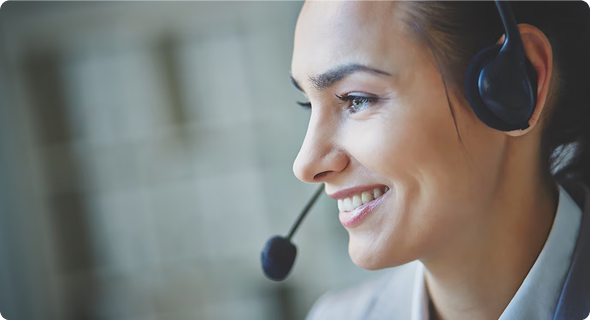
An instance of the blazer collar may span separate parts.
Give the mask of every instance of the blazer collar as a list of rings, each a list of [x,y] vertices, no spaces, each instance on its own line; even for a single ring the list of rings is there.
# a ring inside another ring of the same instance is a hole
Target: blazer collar
[[[569,181],[560,183],[568,192],[582,210],[582,220],[580,226],[580,230],[569,271],[553,318],[556,319],[575,319],[579,320],[587,318],[590,312],[590,211],[590,189],[585,185]]]

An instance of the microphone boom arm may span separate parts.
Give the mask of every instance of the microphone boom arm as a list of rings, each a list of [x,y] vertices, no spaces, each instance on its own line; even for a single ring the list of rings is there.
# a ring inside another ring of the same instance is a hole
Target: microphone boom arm
[[[307,213],[311,208],[324,189],[325,183],[321,183],[320,185],[313,196],[308,202],[301,212],[297,220],[293,225],[287,237],[288,240],[291,240],[298,227],[305,217]]]

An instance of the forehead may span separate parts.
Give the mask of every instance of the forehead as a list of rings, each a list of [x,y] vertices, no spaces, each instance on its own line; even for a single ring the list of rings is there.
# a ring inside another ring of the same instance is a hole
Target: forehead
[[[359,63],[391,70],[391,64],[395,58],[405,46],[402,31],[401,16],[402,12],[400,3],[396,1],[308,1],[303,6],[296,26],[292,67],[292,73],[295,79],[302,80],[340,65],[351,63]]]

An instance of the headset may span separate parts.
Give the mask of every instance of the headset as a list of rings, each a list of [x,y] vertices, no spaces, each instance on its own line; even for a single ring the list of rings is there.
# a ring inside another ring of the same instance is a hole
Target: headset
[[[466,97],[476,116],[489,127],[501,131],[509,131],[529,128],[528,122],[535,109],[537,93],[537,74],[531,63],[526,57],[524,48],[511,6],[508,2],[495,0],[495,2],[505,30],[505,40],[503,45],[493,45],[480,50],[470,61],[465,76],[465,87]],[[297,252],[296,246],[290,241],[302,221],[320,195],[324,188],[323,182],[308,202],[293,225],[287,237],[275,235],[268,240],[261,254],[262,267],[265,275],[270,279],[276,281],[282,281],[288,276],[294,263]]]

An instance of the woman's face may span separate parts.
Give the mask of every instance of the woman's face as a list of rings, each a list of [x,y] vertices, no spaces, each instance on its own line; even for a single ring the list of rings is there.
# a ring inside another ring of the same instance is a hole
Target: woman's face
[[[292,78],[312,105],[308,131],[294,166],[294,174],[303,181],[312,183],[325,182],[327,195],[339,200],[339,219],[350,234],[349,253],[358,266],[368,269],[380,269],[439,255],[478,231],[484,221],[480,212],[488,205],[501,170],[499,148],[504,138],[480,123],[465,103],[454,98],[449,91],[458,128],[466,150],[462,149],[440,75],[428,49],[418,46],[409,39],[400,18],[404,14],[401,2],[306,2],[302,10],[296,27],[292,67]],[[381,197],[374,190],[383,191],[387,190]]]

